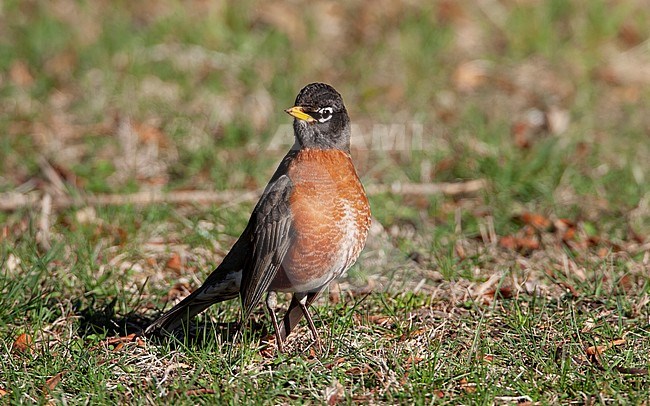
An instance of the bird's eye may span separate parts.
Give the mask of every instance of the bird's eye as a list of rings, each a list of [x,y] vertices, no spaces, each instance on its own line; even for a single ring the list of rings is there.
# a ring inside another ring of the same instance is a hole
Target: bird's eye
[[[318,109],[315,113],[317,114],[313,114],[314,118],[318,120],[320,123],[324,123],[332,118],[333,110],[331,107],[325,107]]]

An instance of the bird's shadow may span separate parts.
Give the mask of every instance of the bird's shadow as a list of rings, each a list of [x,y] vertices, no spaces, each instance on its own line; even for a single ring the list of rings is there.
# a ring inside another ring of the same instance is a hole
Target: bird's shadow
[[[142,336],[146,327],[164,312],[161,312],[154,317],[145,316],[143,311],[135,310],[124,315],[116,314],[115,309],[117,298],[107,303],[100,303],[91,297],[90,303],[84,306],[79,300],[73,308],[79,321],[79,335],[83,338],[89,338],[93,336],[118,337],[126,337],[130,335]],[[162,344],[168,344],[173,347],[181,344],[195,348],[201,348],[217,342],[233,342],[240,328],[240,322],[212,322],[206,317],[199,316],[190,320],[188,324],[184,324],[170,333],[166,332],[159,332],[148,337],[153,343]],[[267,327],[261,323],[251,321],[248,327],[257,335],[263,336],[268,335]]]

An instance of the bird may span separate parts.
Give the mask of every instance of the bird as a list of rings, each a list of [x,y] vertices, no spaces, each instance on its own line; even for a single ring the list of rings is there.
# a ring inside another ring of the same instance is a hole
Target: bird
[[[355,263],[365,245],[371,222],[369,201],[351,158],[350,149],[351,128],[348,114],[341,95],[331,85],[323,83],[310,83],[300,90],[292,107],[284,111],[293,117],[294,144],[280,163],[257,203],[243,232],[222,261],[199,288],[149,325],[144,334],[170,333],[215,303],[240,297],[242,308],[240,327],[244,325],[265,294],[265,303],[273,326],[278,351],[283,353],[285,340],[304,315],[316,346],[320,349],[320,338],[308,308],[334,279],[338,278]],[[292,293],[291,302],[280,324],[276,315],[278,292]]]

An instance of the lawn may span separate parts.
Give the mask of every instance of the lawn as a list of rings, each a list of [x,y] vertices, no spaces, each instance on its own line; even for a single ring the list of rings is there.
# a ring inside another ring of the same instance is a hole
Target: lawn
[[[650,105],[650,12],[644,0],[509,1],[309,2],[104,1],[5,1],[0,4],[0,404],[316,403],[443,404],[647,404],[650,398]],[[352,156],[369,196],[374,219],[368,243],[357,264],[313,308],[324,349],[316,352],[305,322],[289,337],[287,353],[277,354],[264,340],[273,330],[261,305],[238,343],[231,340],[241,311],[237,300],[212,306],[179,339],[144,339],[131,336],[196,288],[220,261],[243,230],[260,191],[292,143],[291,118],[284,113],[301,87],[315,80],[330,83],[342,94],[353,123]]]

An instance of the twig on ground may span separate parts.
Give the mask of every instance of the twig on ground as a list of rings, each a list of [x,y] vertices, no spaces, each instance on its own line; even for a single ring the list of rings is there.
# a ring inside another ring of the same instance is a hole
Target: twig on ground
[[[51,248],[50,239],[50,227],[51,223],[50,219],[52,211],[52,198],[50,194],[46,193],[43,197],[41,203],[41,212],[39,224],[39,229],[37,237],[38,242],[42,249],[46,251]]]
[[[206,191],[195,190],[191,191],[174,191],[170,192],[154,191],[147,191],[130,194],[117,194],[89,195],[79,198],[73,198],[68,195],[52,196],[51,205],[53,209],[62,209],[81,206],[126,205],[130,204],[141,206],[163,203],[172,204],[241,202],[253,201],[259,197],[260,191],[227,190],[223,191]],[[480,179],[459,183],[431,183],[427,184],[397,183],[390,185],[369,185],[366,192],[370,195],[376,195],[386,193],[409,195],[434,195],[438,194],[455,195],[476,193],[485,187],[486,182]],[[0,193],[0,211],[12,211],[22,208],[31,208],[37,206],[41,200],[41,194],[37,192],[25,194],[14,192]]]

